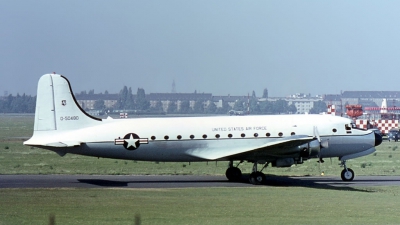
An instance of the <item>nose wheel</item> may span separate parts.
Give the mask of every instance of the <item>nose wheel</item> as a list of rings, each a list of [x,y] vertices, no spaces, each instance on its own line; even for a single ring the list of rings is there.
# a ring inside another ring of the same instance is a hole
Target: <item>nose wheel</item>
[[[346,163],[346,161],[342,161],[342,166],[343,164],[344,168],[341,173],[341,179],[344,181],[351,181],[353,180],[355,175],[353,170],[349,168],[347,168]]]

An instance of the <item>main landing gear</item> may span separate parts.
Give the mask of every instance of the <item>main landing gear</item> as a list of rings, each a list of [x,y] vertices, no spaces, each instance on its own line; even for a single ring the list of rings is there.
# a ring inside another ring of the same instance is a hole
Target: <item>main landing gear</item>
[[[260,171],[257,171],[257,162],[254,162],[252,170],[252,173],[250,174],[249,181],[250,183],[255,185],[259,185],[264,183],[266,179],[265,174],[261,172],[264,168],[268,166],[269,163],[266,163]]]
[[[229,181],[237,182],[241,180],[242,176],[242,172],[241,171],[238,167],[241,162],[242,164],[242,160],[235,168],[233,165],[233,161],[231,161],[230,160],[228,169],[226,171],[226,176]]]
[[[353,170],[349,168],[347,168],[345,159],[344,161],[341,161],[341,164],[344,168],[341,173],[341,177],[343,181],[351,181],[353,180],[355,175]]]
[[[257,162],[254,162],[252,172],[249,177],[249,181],[251,184],[258,185],[264,183],[266,178],[265,177],[264,173],[261,172],[267,165],[268,167],[268,163],[267,162],[261,170],[261,171],[257,171]],[[233,181],[236,182],[241,180],[242,176],[241,170],[237,167],[237,166],[244,161],[241,161],[235,168],[233,165],[233,161],[230,161],[229,163],[229,167],[226,171],[226,177],[227,177],[229,181]]]

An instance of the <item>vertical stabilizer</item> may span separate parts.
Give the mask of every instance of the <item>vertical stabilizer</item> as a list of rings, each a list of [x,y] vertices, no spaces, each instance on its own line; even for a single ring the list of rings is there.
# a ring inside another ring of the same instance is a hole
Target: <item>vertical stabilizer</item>
[[[56,130],[55,112],[54,105],[54,97],[52,77],[49,73],[48,75],[43,75],[40,79],[38,83],[37,96],[36,103],[35,116],[34,131],[43,131]]]
[[[382,101],[380,113],[388,113],[387,108],[387,101],[388,100],[384,99]]]
[[[67,78],[57,74],[46,74],[41,77],[38,84],[37,99],[36,106],[34,130],[37,131],[66,130],[70,130],[97,125],[102,120],[88,114],[80,107],[75,98]]]

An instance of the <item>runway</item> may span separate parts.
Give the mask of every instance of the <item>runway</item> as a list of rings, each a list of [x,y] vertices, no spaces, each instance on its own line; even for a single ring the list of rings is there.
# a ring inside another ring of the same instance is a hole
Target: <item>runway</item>
[[[211,187],[256,187],[247,181],[245,175],[242,182],[230,182],[223,176],[205,176],[183,175],[131,175],[127,176],[111,175],[0,175],[0,188],[188,188]],[[266,183],[260,186],[304,187],[317,188],[333,188],[365,186],[396,186],[400,185],[400,176],[357,176],[352,182],[344,182],[338,177],[296,177],[274,176],[267,176]]]

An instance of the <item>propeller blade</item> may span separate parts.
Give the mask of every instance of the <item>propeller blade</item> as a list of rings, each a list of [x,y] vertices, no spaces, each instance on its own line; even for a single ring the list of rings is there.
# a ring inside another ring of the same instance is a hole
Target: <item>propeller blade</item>
[[[321,141],[320,137],[317,126],[314,126],[314,138],[315,136],[320,143]]]
[[[314,126],[314,137],[317,138],[318,142],[319,141],[321,149],[322,148],[327,148],[329,147],[328,140],[326,140],[322,141],[320,136],[319,133],[317,126]]]
[[[320,143],[322,149],[323,148],[328,148],[329,146],[329,144],[328,140],[325,140]]]

